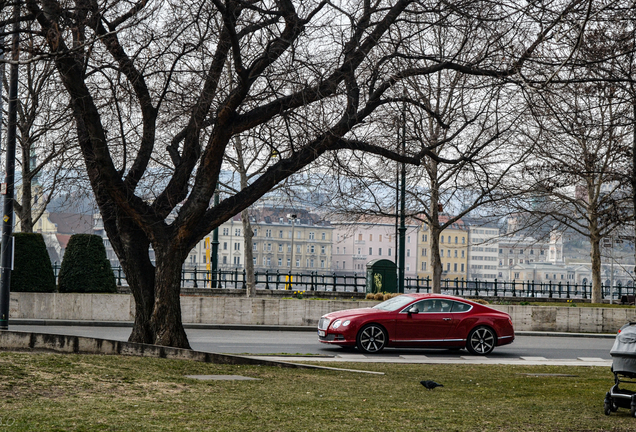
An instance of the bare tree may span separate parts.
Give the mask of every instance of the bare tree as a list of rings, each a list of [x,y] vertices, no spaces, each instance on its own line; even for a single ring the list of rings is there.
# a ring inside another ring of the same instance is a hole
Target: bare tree
[[[20,75],[17,121],[19,154],[18,164],[21,172],[20,179],[21,185],[15,205],[15,212],[20,221],[20,231],[25,232],[33,232],[34,226],[44,213],[49,202],[63,187],[66,178],[74,174],[72,161],[79,155],[72,153],[76,142],[73,132],[73,122],[67,98],[52,61],[32,61],[34,52],[38,49],[34,46],[34,39],[27,35],[22,42],[24,64],[21,68]],[[8,95],[8,79],[3,77],[6,93]]]
[[[628,178],[621,173],[628,170],[630,159],[631,107],[617,97],[615,85],[604,83],[569,84],[557,90],[529,95],[528,106],[534,115],[536,128],[536,144],[533,156],[529,162],[524,180],[531,190],[524,206],[531,222],[557,223],[588,238],[591,244],[590,256],[592,267],[592,302],[599,303],[601,299],[601,240],[634,216],[629,204]]]
[[[181,266],[189,251],[210,231],[247,207],[280,182],[317,160],[340,150],[371,153],[387,158],[416,165],[431,152],[426,147],[403,156],[381,142],[364,138],[369,126],[388,115],[386,108],[397,101],[391,90],[405,79],[448,69],[481,76],[506,77],[522,73],[541,44],[549,43],[555,32],[576,32],[587,2],[577,1],[546,7],[542,4],[494,4],[490,2],[429,2],[413,0],[346,2],[280,0],[272,2],[230,0],[145,2],[27,0],[27,10],[39,26],[36,35],[47,43],[41,55],[51,56],[71,101],[80,147],[107,233],[125,271],[137,305],[131,341],[189,347],[181,321],[179,290]],[[266,143],[280,154],[250,185],[215,206],[210,203],[218,184],[225,154],[233,137],[262,126],[280,124],[283,118],[290,124],[290,133],[279,142]],[[455,55],[417,44],[420,36],[436,26],[454,26],[478,45],[466,45],[466,50],[480,49],[468,64]],[[225,69],[229,59],[235,83],[230,86]],[[148,254],[151,244],[157,258],[153,264]]]

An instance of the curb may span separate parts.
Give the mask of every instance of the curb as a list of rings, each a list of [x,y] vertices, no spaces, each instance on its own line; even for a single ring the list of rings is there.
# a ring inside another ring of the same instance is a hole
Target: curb
[[[24,326],[74,326],[97,327],[133,327],[133,321],[100,321],[78,320],[52,320],[45,319],[41,320],[25,319],[9,319],[9,326],[13,325]],[[264,325],[224,324],[215,324],[183,323],[184,328],[189,329],[214,330],[238,330],[261,331],[283,331],[316,332],[316,327],[312,326],[298,326]],[[539,331],[516,331],[515,336],[579,337],[582,338],[603,338],[614,339],[617,334],[580,333]]]

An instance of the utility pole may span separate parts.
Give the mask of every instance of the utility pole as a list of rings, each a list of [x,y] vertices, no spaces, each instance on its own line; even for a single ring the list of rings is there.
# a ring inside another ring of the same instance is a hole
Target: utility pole
[[[10,295],[10,282],[13,259],[13,244],[12,239],[14,196],[15,165],[17,111],[18,81],[19,37],[20,1],[16,1],[13,11],[12,60],[10,72],[7,139],[6,162],[6,176],[3,191],[4,195],[2,225],[1,251],[0,264],[1,271],[0,288],[0,330],[8,330]]]
[[[218,248],[219,244],[218,235],[218,227],[213,230],[213,235],[211,251],[211,269],[212,273],[211,288],[217,288],[218,264]],[[214,207],[218,206],[219,202],[219,193],[217,189],[214,196]]]
[[[398,293],[404,293],[405,287],[405,234],[406,230],[405,223],[405,201],[406,165],[403,161],[401,166],[400,209],[399,247],[398,285]],[[406,100],[403,101],[402,120],[402,155],[406,155],[405,144],[406,120]],[[404,93],[404,97],[406,97],[406,93]]]

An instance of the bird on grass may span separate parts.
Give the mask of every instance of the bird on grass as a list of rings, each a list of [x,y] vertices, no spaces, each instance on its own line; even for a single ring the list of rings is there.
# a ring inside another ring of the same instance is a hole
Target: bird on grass
[[[429,380],[424,380],[419,382],[427,389],[430,390],[432,390],[437,387],[443,387],[443,385],[433,381]]]

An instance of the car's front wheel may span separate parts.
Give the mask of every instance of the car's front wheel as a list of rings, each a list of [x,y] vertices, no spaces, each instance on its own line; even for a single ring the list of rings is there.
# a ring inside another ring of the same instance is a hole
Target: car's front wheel
[[[469,352],[475,355],[486,355],[493,351],[493,350],[496,345],[496,335],[492,329],[483,325],[472,330],[469,335],[466,346]]]
[[[357,346],[359,350],[365,353],[378,353],[384,349],[388,341],[387,335],[384,329],[380,326],[376,324],[368,324],[360,330],[357,336]]]

